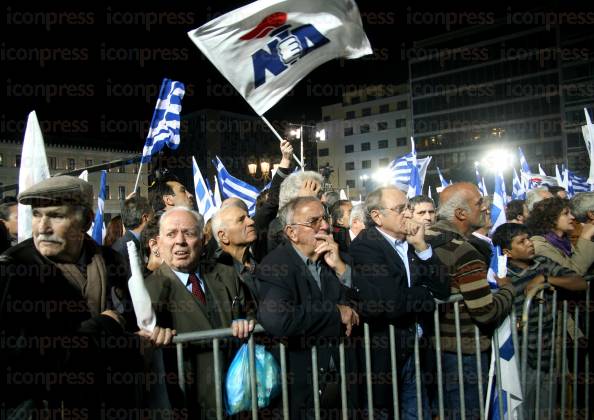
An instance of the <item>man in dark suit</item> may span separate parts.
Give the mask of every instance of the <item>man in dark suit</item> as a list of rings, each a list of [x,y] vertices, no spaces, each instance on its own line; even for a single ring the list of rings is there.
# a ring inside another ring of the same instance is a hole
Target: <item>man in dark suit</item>
[[[287,202],[280,215],[288,241],[271,252],[257,267],[257,284],[260,301],[258,312],[259,321],[270,334],[276,337],[286,337],[288,341],[288,374],[291,378],[289,391],[291,418],[302,419],[313,417],[313,394],[311,384],[312,374],[311,347],[317,344],[318,372],[320,383],[322,411],[326,411],[324,418],[335,418],[340,406],[338,373],[339,365],[338,345],[341,338],[350,335],[353,327],[359,324],[358,314],[353,310],[350,267],[345,264],[329,231],[329,218],[320,200],[315,197],[299,197]],[[353,367],[354,356],[347,350],[347,371]]]
[[[406,195],[395,187],[385,187],[374,190],[365,201],[368,218],[368,225],[351,244],[350,253],[353,260],[353,285],[359,289],[362,303],[362,317],[370,323],[372,347],[372,370],[375,378],[382,378],[382,384],[377,381],[373,385],[374,407],[378,412],[376,418],[393,418],[392,383],[384,380],[391,371],[389,348],[389,324],[396,327],[396,349],[398,376],[397,380],[399,386],[401,418],[417,418],[416,384],[413,352],[415,335],[422,336],[422,331],[416,324],[420,315],[430,313],[435,309],[434,298],[444,299],[449,296],[449,287],[446,280],[442,277],[439,262],[424,239],[424,225],[412,221]],[[423,400],[423,418],[429,418],[426,396]]]
[[[128,255],[127,242],[132,241],[136,244],[136,249],[142,252],[144,248],[140,243],[140,234],[148,222],[153,216],[154,213],[147,199],[143,197],[135,195],[125,201],[121,212],[122,222],[126,230],[125,234],[117,240],[111,247],[125,257],[125,261],[129,261]]]
[[[163,263],[155,272],[146,279],[146,286],[154,305],[158,324],[174,329],[180,333],[231,327],[238,338],[246,338],[255,325],[254,320],[247,321],[239,309],[244,303],[245,297],[233,267],[218,264],[206,274],[198,272],[200,254],[202,245],[203,219],[200,214],[185,207],[173,207],[161,216],[157,244]],[[200,346],[193,346],[191,350],[184,352],[186,371],[190,378],[194,378],[195,386],[188,385],[187,398],[192,418],[216,418],[216,405],[211,351]],[[165,357],[166,369],[175,372],[175,357]],[[169,387],[172,404],[177,405],[175,400],[179,390]],[[197,401],[200,406],[200,413],[195,413]]]

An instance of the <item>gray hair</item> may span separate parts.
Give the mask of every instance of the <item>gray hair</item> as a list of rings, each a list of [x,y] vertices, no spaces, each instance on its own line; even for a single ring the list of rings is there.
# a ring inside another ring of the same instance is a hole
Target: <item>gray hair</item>
[[[461,209],[465,211],[470,212],[470,207],[468,203],[468,199],[466,196],[464,191],[460,191],[453,193],[449,200],[441,201],[436,213],[439,220],[444,220],[451,221],[455,219],[455,213],[457,209]]]
[[[367,222],[366,221],[366,210],[364,202],[359,204],[353,207],[349,220],[349,226],[352,226],[355,220],[359,220],[363,223]]]
[[[203,235],[204,223],[204,219],[202,215],[198,212],[187,207],[183,206],[176,206],[166,211],[160,218],[159,221],[159,232],[160,232],[168,217],[173,213],[177,211],[182,211],[187,213],[191,215],[195,220],[198,233],[201,238]]]
[[[543,200],[544,196],[543,198],[540,193],[543,192],[548,192],[548,188],[544,187],[538,187],[540,188],[536,188],[528,190],[526,194],[526,204],[528,208],[529,211],[532,211],[536,203]]]
[[[211,219],[211,226],[212,234],[220,248],[221,244],[218,236],[218,232],[223,231],[226,227],[222,217],[222,214],[225,209],[232,207],[236,207],[241,209],[248,213],[247,207],[243,201],[239,200],[240,201],[229,201],[225,206],[223,201],[223,204],[214,214]]]
[[[406,194],[404,191],[396,186],[387,186],[378,188],[371,192],[367,197],[365,201],[366,218],[365,222],[366,226],[374,226],[375,224],[371,217],[371,212],[374,210],[378,210],[383,211],[384,209],[382,202],[383,192],[391,189],[399,191]]]
[[[311,171],[299,171],[291,174],[283,181],[280,187],[279,200],[279,208],[283,207],[293,198],[297,197],[300,189],[305,182],[309,180],[313,180],[317,182],[321,185],[323,184],[323,176],[317,172]]]
[[[577,193],[570,201],[570,205],[572,213],[578,222],[583,223],[588,221],[588,211],[594,211],[594,192],[583,192],[581,193]]]
[[[310,196],[305,196],[303,197],[296,197],[292,199],[281,208],[279,212],[279,218],[283,227],[292,224],[295,211],[300,207],[308,203],[313,202],[317,202],[322,204],[320,200],[316,197]]]

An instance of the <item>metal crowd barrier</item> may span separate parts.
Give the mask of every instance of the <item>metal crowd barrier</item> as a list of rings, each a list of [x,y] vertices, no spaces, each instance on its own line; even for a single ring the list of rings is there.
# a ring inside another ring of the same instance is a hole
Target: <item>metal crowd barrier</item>
[[[590,304],[591,282],[588,280],[586,294],[583,303],[584,310],[580,313],[580,302],[576,302],[573,314],[573,331],[570,331],[568,324],[571,315],[568,310],[568,301],[564,300],[560,308],[556,289],[552,291],[551,309],[552,323],[549,364],[549,385],[545,396],[541,395],[542,360],[543,344],[543,323],[545,307],[547,303],[544,292],[552,287],[548,284],[543,284],[536,287],[527,294],[522,313],[522,332],[523,338],[521,352],[521,376],[524,395],[527,389],[529,321],[532,306],[535,301],[538,306],[537,343],[538,341],[534,406],[525,408],[534,409],[537,417],[551,418],[574,419],[582,418],[589,419],[590,412],[589,405],[590,399],[589,388],[590,377],[589,354],[587,350],[583,353],[583,375],[580,375],[579,355],[580,320],[583,315],[583,332],[586,339],[590,340]],[[568,337],[573,332],[573,368],[570,376],[568,362],[569,362]],[[556,384],[560,380],[560,407],[559,416],[555,416],[555,405],[557,401]],[[580,384],[583,385],[583,415],[578,417],[578,411]],[[568,394],[567,386],[569,381],[572,386],[571,402],[572,404],[571,413],[567,410]],[[544,414],[540,406],[541,398],[546,398],[547,408]],[[585,379],[583,384],[579,380],[581,376]]]
[[[566,407],[568,367],[567,360],[568,306],[567,301],[563,301],[560,320],[557,314],[557,292],[553,290],[553,323],[551,361],[551,385],[547,394],[550,418],[570,418],[564,415]],[[464,374],[462,364],[462,341],[460,323],[460,305],[462,301],[462,295],[453,295],[446,301],[436,301],[434,316],[435,351],[437,375],[437,410],[440,419],[451,418],[450,413],[446,414],[440,333],[440,311],[444,305],[453,305],[456,334],[456,350],[458,372],[460,407],[459,419],[466,420],[464,386]],[[183,357],[183,343],[212,341],[216,400],[216,419],[220,420],[224,418],[223,401],[223,371],[219,351],[220,341],[231,338],[232,332],[231,328],[221,329],[180,334],[173,339],[177,349],[179,387],[185,392]],[[522,342],[520,347],[516,328],[512,328],[512,338],[515,349],[520,349],[520,376],[524,393],[527,385],[528,324],[531,306],[536,295],[541,294],[548,285],[543,285],[533,289],[526,297],[522,315]],[[363,324],[363,336],[367,405],[365,409],[369,420],[374,420],[373,401],[371,343],[369,324]],[[251,411],[253,420],[258,418],[256,379],[254,334],[266,333],[259,324],[248,340],[251,389]],[[342,341],[339,347],[339,370],[341,385],[340,391],[341,401],[340,406],[342,418],[346,420],[349,416],[345,359],[345,346]],[[416,383],[417,412],[419,420],[423,418],[422,393],[422,380],[419,341],[419,337],[415,333],[414,352],[414,363]],[[281,343],[279,348],[282,385],[282,413],[284,419],[289,419],[289,407],[286,354],[287,350],[286,345]],[[498,396],[500,419],[504,419],[503,394],[501,380],[501,369],[498,352],[499,344],[495,335],[492,344],[495,354],[496,379],[495,383]],[[571,419],[577,419],[578,385],[578,345],[573,348],[572,409]],[[477,390],[480,395],[484,395],[482,380],[480,337],[479,328],[475,325],[474,343],[477,368]],[[396,354],[395,326],[390,325],[389,330],[389,338],[391,369],[392,378],[397,378],[398,368]],[[540,300],[538,314],[538,347],[537,386],[540,382],[540,375],[542,348],[543,301]],[[585,377],[584,396],[584,419],[589,417],[589,360],[586,352],[584,364]],[[553,407],[556,401],[554,374],[561,371],[561,416],[553,416]],[[312,382],[314,401],[314,415],[316,420],[321,419],[318,375],[313,375]],[[393,407],[396,420],[400,418],[398,380],[392,380]],[[589,282],[585,305],[585,336],[590,337],[589,315],[590,307],[589,292]],[[313,346],[311,350],[312,364],[312,372],[318,372],[317,348]],[[574,312],[574,337],[577,337],[580,315],[577,306]],[[480,419],[486,419],[484,400],[479,398]],[[515,310],[510,313],[512,326],[517,326]],[[542,397],[538,385],[535,406],[537,407]],[[561,355],[555,359],[555,343],[561,347]],[[518,413],[518,418],[523,419],[523,413]]]

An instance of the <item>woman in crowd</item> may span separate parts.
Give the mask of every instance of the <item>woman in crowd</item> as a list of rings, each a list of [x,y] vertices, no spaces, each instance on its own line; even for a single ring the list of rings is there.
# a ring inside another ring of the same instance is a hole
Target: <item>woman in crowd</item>
[[[574,218],[570,209],[568,200],[556,197],[546,199],[536,203],[527,220],[526,224],[532,234],[532,240],[534,244],[536,255],[546,256],[560,265],[569,269],[583,276],[588,270],[594,261],[594,243],[591,239],[594,233],[594,225],[585,225],[575,246],[571,244],[569,234],[574,228],[573,224]]]

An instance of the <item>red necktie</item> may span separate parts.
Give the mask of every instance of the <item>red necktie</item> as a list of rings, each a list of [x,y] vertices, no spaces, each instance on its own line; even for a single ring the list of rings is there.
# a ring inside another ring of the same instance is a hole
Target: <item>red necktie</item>
[[[198,278],[195,273],[191,273],[189,276],[189,280],[191,284],[192,288],[192,293],[202,304],[206,304],[205,294],[204,293],[201,287],[200,282]]]

